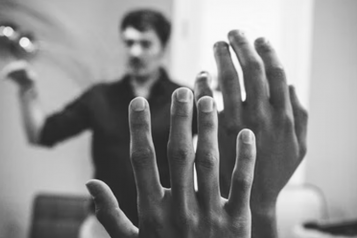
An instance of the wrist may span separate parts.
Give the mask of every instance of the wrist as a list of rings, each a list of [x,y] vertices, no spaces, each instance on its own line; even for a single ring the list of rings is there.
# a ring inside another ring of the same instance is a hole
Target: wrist
[[[254,206],[253,202],[251,205],[251,210],[252,216],[254,216],[264,218],[264,217],[268,218],[272,218],[276,216],[276,205],[275,203],[269,204],[262,204]]]
[[[255,206],[251,205],[252,221],[252,238],[262,238],[260,237],[269,238],[274,238],[278,237],[277,232],[276,211],[276,206],[275,202],[270,204],[262,204]]]

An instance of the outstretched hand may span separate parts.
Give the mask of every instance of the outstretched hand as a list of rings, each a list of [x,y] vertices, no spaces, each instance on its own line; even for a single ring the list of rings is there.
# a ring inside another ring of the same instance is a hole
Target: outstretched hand
[[[223,95],[224,109],[219,115],[219,146],[221,158],[220,169],[220,183],[223,197],[227,197],[231,186],[230,179],[235,161],[235,135],[244,128],[250,128],[256,136],[257,150],[257,158],[251,197],[251,206],[253,218],[253,237],[268,237],[266,230],[276,229],[274,222],[275,206],[278,195],[290,178],[302,160],[306,151],[307,113],[300,104],[293,87],[287,85],[285,71],[277,56],[275,51],[268,41],[263,38],[256,39],[254,47],[250,44],[243,32],[236,30],[230,32],[228,36],[230,45],[235,53],[243,73],[243,80],[246,93],[246,99],[242,101],[242,94],[236,69],[233,63],[228,44],[224,42],[217,42],[214,47],[214,53],[218,70],[218,80]],[[196,81],[195,89],[196,101],[202,96],[212,94],[207,82],[207,74],[201,74]],[[268,231],[275,236],[274,232]]]
[[[249,204],[255,161],[255,136],[250,130],[245,129],[240,132],[236,141],[235,151],[237,155],[232,169],[228,199],[222,198],[220,194],[219,177],[219,153],[217,137],[218,125],[216,107],[212,98],[207,96],[201,98],[198,102],[198,143],[196,153],[194,152],[192,144],[192,129],[193,95],[191,91],[185,88],[181,88],[173,92],[171,112],[171,128],[168,146],[168,157],[171,174],[171,189],[164,188],[160,185],[159,174],[155,157],[155,152],[151,135],[149,102],[142,98],[137,98],[132,101],[129,107],[129,118],[131,137],[131,158],[138,194],[139,227],[135,227],[124,214],[109,187],[101,181],[92,180],[87,183],[87,187],[94,199],[97,217],[102,224],[113,238],[122,237],[153,237],[157,238],[164,237],[205,237],[251,237],[251,217]],[[197,171],[198,191],[194,190],[193,171],[194,163]]]

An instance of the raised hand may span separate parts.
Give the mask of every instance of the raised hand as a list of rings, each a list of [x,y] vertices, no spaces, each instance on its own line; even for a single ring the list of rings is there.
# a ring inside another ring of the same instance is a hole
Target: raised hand
[[[16,61],[12,63],[11,63],[4,67],[4,68],[1,73],[2,78],[7,78],[15,82],[21,88],[28,88],[32,86],[33,86],[34,81],[37,77],[35,72],[34,71],[26,61]]]
[[[246,99],[242,101],[242,94],[236,69],[232,62],[232,58],[227,42],[217,42],[214,47],[214,53],[218,70],[218,80],[223,95],[224,109],[219,115],[219,145],[221,161],[220,166],[220,183],[223,197],[227,197],[230,187],[230,177],[232,173],[235,161],[235,148],[236,134],[243,128],[249,128],[255,133],[257,142],[257,158],[251,197],[251,206],[253,218],[253,237],[270,237],[266,234],[272,234],[272,238],[277,235],[271,230],[276,228],[274,221],[275,217],[275,204],[279,193],[286,184],[302,160],[306,152],[307,113],[300,104],[293,87],[288,87],[284,69],[271,45],[264,38],[260,38],[255,41],[255,48],[250,44],[243,32],[235,30],[230,32],[228,36],[230,45],[235,53],[243,72],[243,80],[246,93]],[[200,74],[196,82],[195,89],[196,101],[203,95],[211,94],[207,81],[208,74]]]
[[[196,154],[192,147],[192,129],[193,96],[191,91],[185,88],[180,88],[174,92],[172,97],[171,118],[171,128],[168,146],[168,156],[171,174],[171,189],[165,189],[160,185],[158,171],[155,158],[155,152],[151,136],[149,106],[146,100],[142,98],[137,98],[132,101],[129,107],[131,142],[131,157],[138,193],[139,227],[133,226],[123,213],[108,186],[97,180],[90,181],[87,186],[95,201],[97,217],[113,238],[122,237],[147,237],[164,238],[205,237],[251,237],[251,218],[249,205],[251,186],[253,182],[253,175],[255,159],[255,136],[249,129],[242,130],[238,136],[235,152],[237,156],[231,177],[231,184],[228,199],[222,198],[220,194],[219,179],[219,156],[217,136],[218,125],[215,103],[211,97],[202,97],[198,102],[198,142]],[[194,163],[197,167],[198,191],[194,191],[193,170]]]

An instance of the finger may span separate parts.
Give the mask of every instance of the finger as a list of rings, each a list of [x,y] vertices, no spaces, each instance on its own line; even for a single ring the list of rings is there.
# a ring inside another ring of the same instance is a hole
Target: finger
[[[189,195],[194,192],[193,179],[193,172],[194,154],[192,140],[192,123],[193,101],[193,95],[190,89],[184,88],[179,88],[172,94],[171,117],[171,125],[168,146],[168,156],[170,169],[172,193],[174,197],[184,204]]]
[[[303,159],[307,151],[307,139],[306,141],[307,133],[308,114],[307,112],[303,107],[300,102],[296,94],[295,89],[293,86],[289,86],[289,91],[291,103],[293,110],[294,119],[295,125],[295,131],[300,148],[300,159]]]
[[[242,212],[249,210],[250,205],[249,205],[252,183],[253,185],[254,170],[256,155],[256,151],[255,136],[253,132],[248,129],[243,129],[239,134],[237,138],[237,152],[236,163],[233,171],[231,183],[231,188],[228,200],[227,207],[227,211],[234,216],[239,217]]]
[[[219,177],[219,154],[217,134],[218,132],[218,123],[216,107],[212,97],[204,96],[198,102],[198,140],[195,163],[197,172],[198,194],[201,200],[209,211],[212,206],[218,205],[218,201],[220,200]]]
[[[131,238],[138,237],[138,230],[131,222],[122,211],[119,207],[118,203],[114,195],[109,187],[104,182],[97,180],[90,180],[86,185],[87,188],[92,197],[95,204],[96,213],[96,217],[107,231],[111,237],[122,237]]]
[[[200,72],[196,78],[194,87],[194,91],[195,101],[197,105],[199,99],[204,96],[208,96],[213,97],[213,92],[211,88],[210,89],[211,78],[208,72]]]
[[[218,79],[219,83],[222,93],[225,111],[229,118],[237,118],[240,113],[242,103],[241,94],[241,89],[239,83],[238,75],[234,65],[232,61],[230,52],[229,51],[229,45],[224,42],[217,42],[214,47],[214,54],[218,72]]]
[[[242,31],[236,30],[229,32],[228,38],[242,68],[245,88],[246,92],[246,101],[250,104],[255,105],[259,103],[263,100],[267,99],[267,83],[265,77],[264,67],[263,63],[261,59]]]
[[[155,151],[152,139],[151,130],[150,112],[148,103],[143,97],[137,97],[130,102],[129,109],[129,113],[130,141],[130,155],[135,178],[139,201],[139,203],[146,201],[150,201],[155,197],[160,197],[164,194],[160,183],[156,160]]]
[[[285,108],[290,104],[290,100],[288,94],[288,87],[287,85],[285,71],[281,63],[278,58],[276,53],[274,49],[270,44],[265,38],[258,38],[255,42],[255,47],[258,53],[262,59],[264,63],[266,75],[269,84],[270,96],[270,100],[273,105],[277,107],[281,107]]]

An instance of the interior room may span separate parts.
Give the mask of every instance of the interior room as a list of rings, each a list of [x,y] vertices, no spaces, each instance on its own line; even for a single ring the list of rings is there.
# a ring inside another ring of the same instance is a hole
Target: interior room
[[[125,74],[125,63],[123,57],[123,44],[118,33],[120,20],[128,10],[145,7],[159,10],[172,21],[172,33],[164,63],[167,70],[174,81],[192,88],[197,73],[203,70],[209,71],[213,77],[212,86],[217,88],[217,71],[213,55],[213,44],[217,41],[227,41],[227,32],[232,29],[242,29],[251,40],[264,36],[274,45],[285,67],[289,84],[293,84],[302,103],[309,113],[307,152],[303,162],[280,195],[277,206],[279,237],[310,237],[303,226],[306,222],[316,222],[320,224],[346,224],[357,219],[357,179],[357,136],[357,107],[353,106],[357,100],[357,26],[357,0],[198,0],[194,1],[184,0],[102,0],[0,0],[0,72],[10,63],[20,59],[28,61],[38,74],[37,86],[42,107],[46,113],[52,113],[62,108],[82,92],[97,83],[115,81]],[[61,199],[74,198],[67,207],[84,209],[90,197],[84,184],[93,177],[93,164],[91,158],[91,135],[88,131],[50,148],[37,147],[30,144],[25,136],[18,97],[18,89],[10,80],[0,77],[0,238],[36,238],[32,235],[38,197],[51,203],[51,196]],[[218,89],[215,95],[219,109],[224,108],[221,95]],[[80,221],[85,215],[76,215]]]

